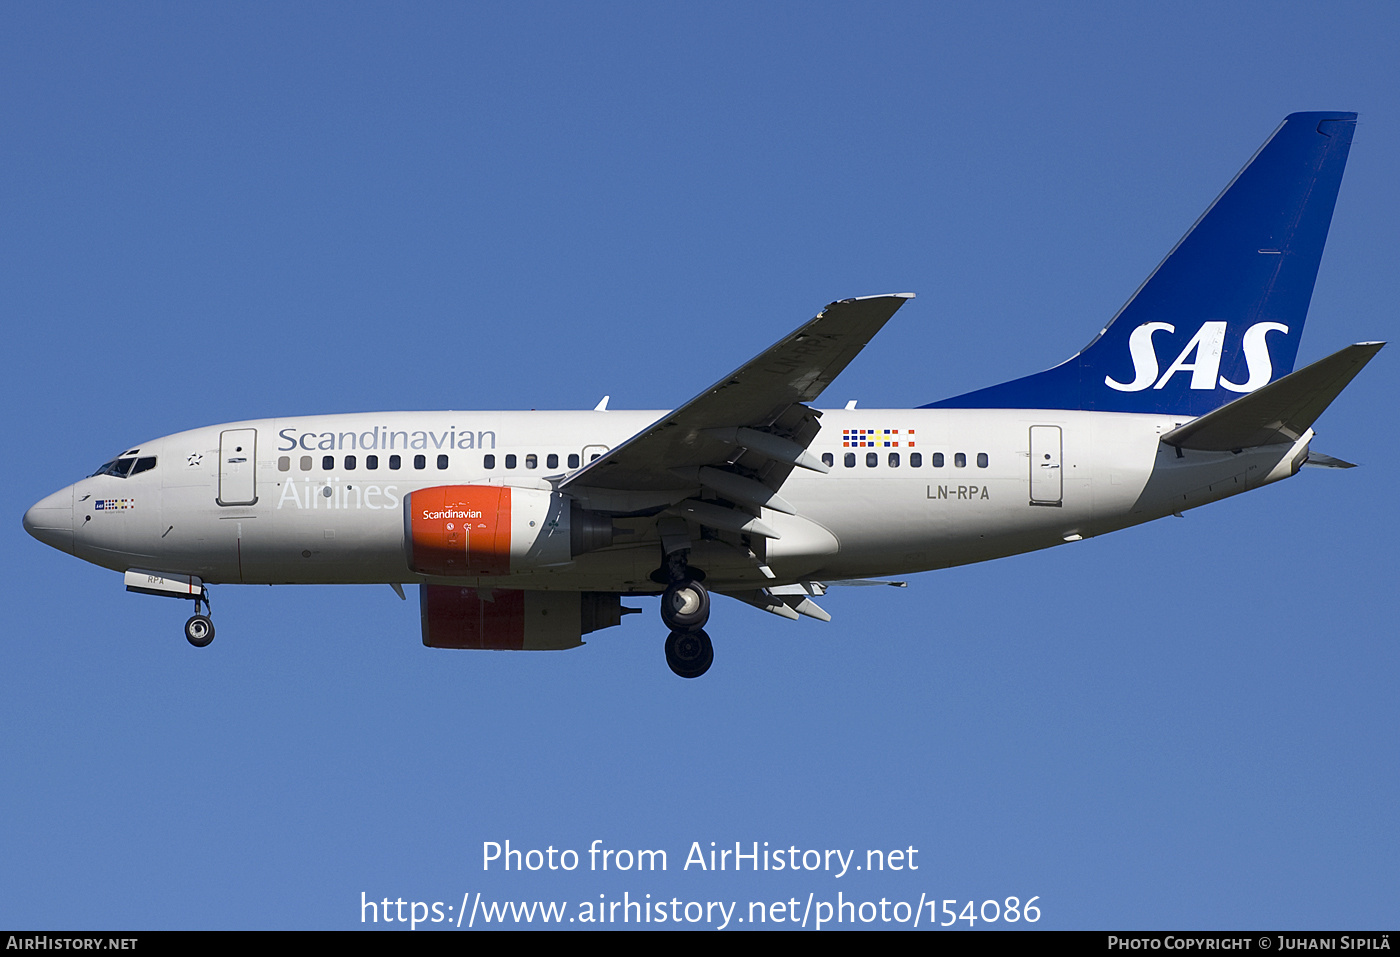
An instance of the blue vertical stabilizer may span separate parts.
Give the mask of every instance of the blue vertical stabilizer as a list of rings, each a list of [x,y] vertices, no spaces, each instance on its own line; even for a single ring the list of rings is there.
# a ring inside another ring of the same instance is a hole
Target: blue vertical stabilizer
[[[1201,415],[1292,371],[1354,129],[1355,113],[1294,113],[1287,118],[1093,342],[1072,359],[1046,371],[931,404],[925,408],[1038,408]]]

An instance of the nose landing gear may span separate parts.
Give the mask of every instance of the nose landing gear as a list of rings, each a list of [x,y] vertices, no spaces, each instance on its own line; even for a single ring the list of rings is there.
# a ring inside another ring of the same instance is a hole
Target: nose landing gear
[[[190,617],[185,624],[184,628],[186,637],[191,645],[201,648],[208,646],[214,638],[215,634],[214,626],[210,617],[202,614],[197,614]]]
[[[194,601],[195,614],[185,622],[185,636],[191,645],[202,648],[208,646],[214,638],[215,630],[210,615],[212,608],[207,587],[199,577],[185,573],[173,573],[133,568],[126,571],[124,580],[127,591],[143,594]]]
[[[191,645],[198,648],[207,647],[213,640],[215,636],[215,627],[209,614],[200,612],[201,598],[195,597],[195,614],[186,621],[184,628],[185,636]],[[202,602],[207,611],[212,611],[205,588]]]

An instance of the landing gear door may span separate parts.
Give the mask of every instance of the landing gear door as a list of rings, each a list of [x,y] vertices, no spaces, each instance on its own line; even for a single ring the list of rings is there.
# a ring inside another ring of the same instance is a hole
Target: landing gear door
[[[220,440],[219,492],[217,500],[220,506],[249,505],[255,504],[257,500],[255,489],[256,429],[223,430]]]
[[[1062,439],[1061,428],[1057,426],[1031,426],[1030,431],[1030,505],[1062,506]]]

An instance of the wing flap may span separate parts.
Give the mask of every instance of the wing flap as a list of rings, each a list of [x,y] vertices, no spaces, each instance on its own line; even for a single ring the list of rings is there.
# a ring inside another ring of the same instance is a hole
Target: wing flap
[[[748,591],[726,591],[721,593],[773,614],[791,620],[798,620],[803,616],[826,622],[831,621],[831,615],[814,602],[797,586],[787,586],[788,591],[778,587]]]

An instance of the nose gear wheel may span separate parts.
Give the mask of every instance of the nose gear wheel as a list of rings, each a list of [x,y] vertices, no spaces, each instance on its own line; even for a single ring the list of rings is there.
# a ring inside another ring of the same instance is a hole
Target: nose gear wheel
[[[212,621],[209,616],[202,614],[197,614],[190,617],[185,624],[185,636],[191,645],[201,648],[208,646],[213,640],[215,635],[215,629]]]

